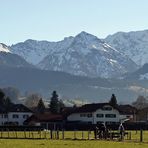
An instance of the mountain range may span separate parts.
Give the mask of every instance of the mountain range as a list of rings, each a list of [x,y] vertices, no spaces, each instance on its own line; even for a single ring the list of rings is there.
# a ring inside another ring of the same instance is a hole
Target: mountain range
[[[16,44],[11,46],[11,52],[20,55],[30,63],[41,69],[46,70],[61,71],[76,75],[86,76],[91,77],[96,77],[109,78],[121,76],[123,74],[128,72],[132,72],[138,68],[138,66],[129,58],[125,55],[120,52],[116,49],[112,47],[104,41],[100,39],[95,36],[85,32],[82,32],[74,37],[69,37],[64,39],[64,40],[57,42],[38,41],[32,40],[28,40],[24,42]]]
[[[57,90],[64,98],[78,98],[87,99],[91,101],[95,101],[109,99],[112,93],[115,93],[121,102],[128,101],[130,102],[139,95],[144,95],[148,90],[148,67],[146,63],[148,63],[148,50],[147,52],[148,44],[148,30],[143,31],[131,32],[128,33],[120,32],[113,35],[110,35],[104,39],[100,39],[97,37],[83,31],[74,37],[68,37],[61,41],[55,42],[31,40],[31,39],[9,46],[9,47],[2,43],[0,43],[0,87],[5,87],[10,86],[18,88],[23,92],[28,91],[39,92],[47,96],[54,90]]]

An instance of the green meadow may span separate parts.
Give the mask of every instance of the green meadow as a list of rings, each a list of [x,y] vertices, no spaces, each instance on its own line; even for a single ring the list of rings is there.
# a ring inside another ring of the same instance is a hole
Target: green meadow
[[[109,141],[91,140],[34,140],[10,139],[1,139],[0,142],[0,148],[147,148],[148,146],[148,144],[144,143],[126,142]]]

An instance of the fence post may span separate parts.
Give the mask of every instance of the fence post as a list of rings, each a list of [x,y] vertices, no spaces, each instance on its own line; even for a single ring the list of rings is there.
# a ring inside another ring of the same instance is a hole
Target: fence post
[[[8,140],[9,138],[9,127],[7,131],[8,133]]]
[[[88,141],[90,138],[90,131],[88,129]]]
[[[55,129],[54,132],[54,139],[57,139],[57,133]]]
[[[56,139],[56,123],[54,123],[54,139]]]
[[[17,130],[16,133],[16,138],[18,138],[17,134]]]
[[[131,140],[131,131],[129,134],[129,140]]]
[[[140,133],[140,142],[143,142],[143,130],[141,128]]]
[[[82,139],[84,139],[84,132],[82,130]]]
[[[51,128],[50,133],[50,138],[53,139],[53,132]]]
[[[29,132],[29,139],[31,136],[30,137],[31,133],[30,135],[30,129]]]
[[[24,136],[26,140],[26,130],[24,128]]]
[[[34,139],[34,132],[32,130],[32,139]]]
[[[56,139],[59,139],[59,129],[57,129],[56,133],[57,131],[57,135]]]
[[[42,133],[40,128],[40,140],[42,137]]]
[[[46,139],[46,131],[44,131],[44,139]]]
[[[64,129],[62,129],[62,138],[64,141]]]
[[[3,132],[2,134],[2,132],[3,130],[1,128],[1,139],[2,137]]]
[[[76,139],[76,130],[74,130],[74,139]]]

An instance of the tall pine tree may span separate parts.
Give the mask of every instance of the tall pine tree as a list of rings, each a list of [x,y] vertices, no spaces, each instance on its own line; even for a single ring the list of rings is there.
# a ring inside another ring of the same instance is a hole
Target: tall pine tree
[[[37,108],[37,112],[42,113],[46,112],[45,111],[45,106],[43,101],[42,98],[41,98],[38,103]]]
[[[57,91],[53,91],[52,95],[49,106],[50,108],[50,110],[51,112],[57,114],[55,113],[60,113],[61,110],[64,106],[63,102],[61,101],[63,100],[59,100],[58,95],[56,92]]]
[[[109,102],[112,106],[116,107],[118,105],[117,102],[117,101],[116,97],[113,93]]]
[[[0,105],[5,105],[5,94],[0,88]]]
[[[65,106],[62,100],[60,98],[59,103],[60,112],[62,112],[62,111]]]
[[[10,98],[6,96],[4,92],[0,89],[0,105],[4,107],[5,109],[6,107],[6,110],[10,109],[10,108],[13,104],[10,99]]]

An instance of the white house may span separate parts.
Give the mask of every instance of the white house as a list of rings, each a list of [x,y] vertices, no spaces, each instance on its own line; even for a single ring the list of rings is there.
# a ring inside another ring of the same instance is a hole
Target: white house
[[[119,108],[111,106],[109,103],[97,103],[93,104],[87,104],[80,107],[75,108],[67,117],[67,120],[70,121],[86,122],[94,124],[101,123],[118,123],[122,121],[123,120],[128,119],[132,119],[133,117],[133,115],[131,114],[126,114],[126,111],[125,114],[122,110],[122,113]]]
[[[5,125],[23,125],[24,121],[32,115],[32,111],[25,106],[21,104],[13,104],[10,108],[6,109],[4,107],[0,106],[0,126]]]

